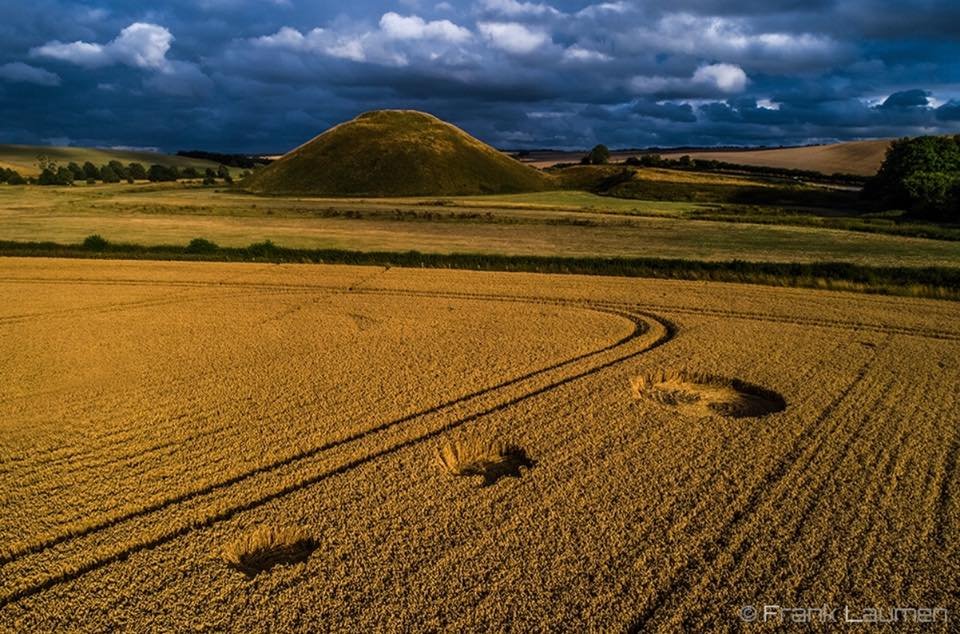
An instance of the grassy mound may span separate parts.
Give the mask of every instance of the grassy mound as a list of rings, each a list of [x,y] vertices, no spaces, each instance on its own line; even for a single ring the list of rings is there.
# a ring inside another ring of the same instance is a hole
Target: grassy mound
[[[415,111],[374,111],[334,127],[289,153],[271,165],[260,170],[243,183],[253,193],[340,196],[382,196],[459,195],[514,193],[544,190],[550,185],[550,177],[507,156],[436,117]]]

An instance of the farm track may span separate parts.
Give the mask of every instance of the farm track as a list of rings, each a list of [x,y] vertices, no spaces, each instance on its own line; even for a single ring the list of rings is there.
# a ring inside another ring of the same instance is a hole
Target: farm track
[[[607,346],[509,380],[458,399],[387,422],[342,440],[309,449],[284,459],[231,478],[132,512],[97,522],[84,528],[59,535],[3,555],[0,562],[5,579],[19,579],[15,585],[7,585],[5,594],[0,595],[0,608],[83,575],[142,550],[155,547],[195,530],[229,519],[240,512],[254,508],[407,447],[423,442],[470,422],[595,373],[660,346],[673,338],[675,327],[667,321],[648,313],[632,313],[576,302],[478,295],[468,295],[471,299],[552,304],[587,308],[630,320],[634,327],[629,335]],[[388,433],[400,435],[395,443],[339,465],[329,465],[325,454]],[[128,544],[134,523],[150,522],[145,536],[121,548],[110,548],[111,541],[105,532],[122,534]],[[218,506],[214,498],[224,495],[238,496],[234,488],[252,489],[243,501],[220,509],[212,515],[204,509]],[[404,439],[397,427],[423,419],[440,418],[414,438]],[[496,393],[523,384],[521,394],[496,403]],[[51,576],[36,571],[55,567],[65,571]],[[443,419],[448,411],[457,417],[451,421]],[[90,551],[97,553],[94,557],[82,557]],[[447,298],[448,294],[428,295]],[[417,292],[416,297],[429,296]]]

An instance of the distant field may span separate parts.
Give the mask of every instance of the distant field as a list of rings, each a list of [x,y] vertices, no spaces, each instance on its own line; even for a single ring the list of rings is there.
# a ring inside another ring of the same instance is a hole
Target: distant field
[[[80,164],[89,161],[99,167],[113,160],[126,164],[133,162],[140,162],[146,167],[155,164],[184,168],[192,166],[201,170],[208,167],[217,168],[218,164],[210,161],[162,154],[161,153],[74,147],[22,146],[24,145],[0,145],[0,166],[16,170],[23,176],[38,175],[39,171],[37,164],[37,155],[42,154],[64,166],[71,161]]]
[[[957,473],[960,363],[960,316],[954,303],[703,282],[308,265],[87,261],[0,258],[0,492],[0,631],[306,631],[335,623],[345,631],[564,631],[577,622],[599,631],[674,632],[743,632],[744,605],[848,606],[855,618],[868,609],[898,606],[945,610],[953,620],[960,605],[953,580],[960,578],[960,480]],[[274,548],[242,570],[230,554],[264,527],[295,529],[305,538],[288,551]],[[474,475],[455,476],[437,457],[481,447]],[[950,631],[941,614],[929,631]]]
[[[714,160],[749,165],[818,171],[826,174],[843,173],[870,176],[876,173],[883,161],[890,140],[878,140],[840,143],[820,146],[762,150],[744,150],[722,151],[698,150],[667,151],[660,153],[666,157],[676,158],[687,154],[693,158]],[[540,168],[549,167],[558,163],[577,163],[584,152],[533,152],[525,162]],[[638,152],[614,152],[610,160],[620,162],[631,156],[636,156]]]
[[[454,199],[412,199],[362,200],[255,197],[235,191],[177,185],[123,185],[80,188],[0,187],[0,239],[76,243],[97,232],[112,241],[145,244],[183,244],[199,236],[226,246],[244,246],[267,239],[286,247],[362,250],[584,257],[605,256],[786,262],[838,261],[877,266],[957,266],[960,261],[960,241],[942,241],[831,229],[820,226],[798,226],[687,219],[686,214],[710,210],[702,205],[608,199],[587,194],[555,193],[562,206],[549,208],[551,194],[465,199],[461,208]]]
[[[879,140],[842,143],[819,146],[751,151],[691,152],[665,153],[664,156],[676,157],[686,153],[695,158],[716,160],[749,165],[818,171],[826,174],[843,173],[872,176],[879,170],[890,142],[889,140]]]

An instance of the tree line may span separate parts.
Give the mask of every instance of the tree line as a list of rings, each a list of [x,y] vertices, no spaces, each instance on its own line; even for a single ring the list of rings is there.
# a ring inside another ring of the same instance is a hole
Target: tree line
[[[39,155],[36,161],[41,173],[37,177],[25,178],[15,170],[0,168],[0,182],[13,185],[30,184],[45,186],[53,185],[68,186],[78,181],[93,184],[98,182],[111,183],[143,181],[160,182],[171,182],[183,179],[203,179],[204,184],[215,184],[218,179],[227,184],[234,182],[229,168],[221,163],[217,168],[207,167],[203,172],[192,166],[181,168],[170,165],[153,164],[147,167],[138,162],[124,164],[117,160],[98,166],[88,160],[82,165],[72,161],[65,166],[60,165],[45,155]],[[245,176],[249,173],[245,172],[241,176]]]

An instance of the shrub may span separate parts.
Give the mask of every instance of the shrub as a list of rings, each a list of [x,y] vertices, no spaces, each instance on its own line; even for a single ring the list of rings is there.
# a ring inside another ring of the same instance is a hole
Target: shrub
[[[256,257],[266,257],[274,255],[281,249],[270,240],[265,241],[251,244],[247,248],[248,253]]]

